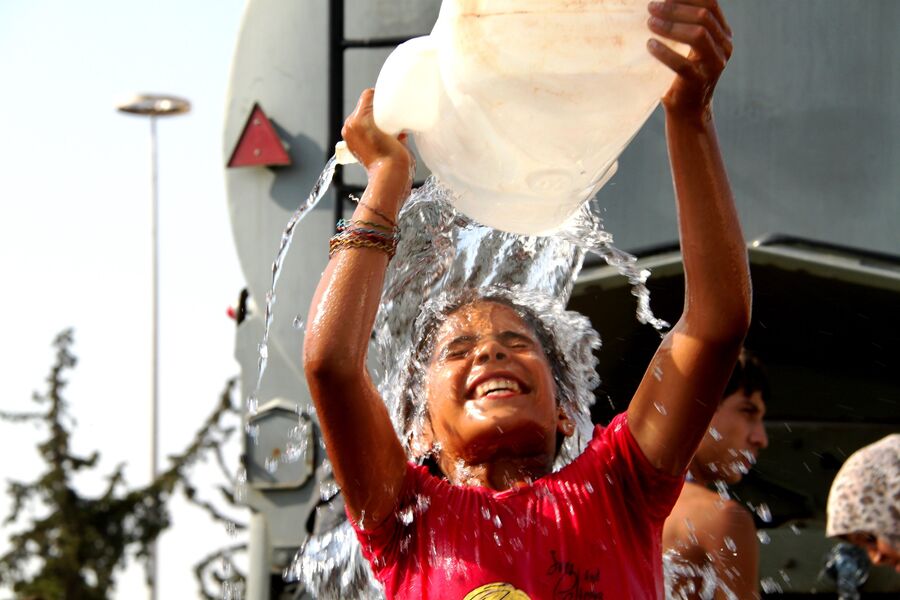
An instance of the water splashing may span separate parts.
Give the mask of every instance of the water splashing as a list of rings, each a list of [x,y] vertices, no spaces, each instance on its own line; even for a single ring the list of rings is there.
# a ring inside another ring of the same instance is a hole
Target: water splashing
[[[372,374],[388,407],[400,439],[409,444],[407,451],[414,457],[424,457],[435,450],[416,446],[424,410],[414,389],[425,364],[409,340],[420,338],[422,324],[442,321],[441,306],[451,299],[448,291],[471,290],[501,295],[534,311],[553,333],[560,354],[567,360],[568,380],[557,382],[562,405],[576,424],[576,434],[568,438],[555,466],[561,467],[581,452],[591,434],[590,408],[597,383],[594,352],[601,343],[586,317],[564,310],[587,253],[595,253],[628,279],[637,302],[637,319],[661,331],[670,325],[652,314],[646,282],[650,272],[636,268],[636,258],[613,247],[613,237],[605,231],[596,206],[585,206],[558,235],[541,237],[519,236],[481,226],[454,210],[450,191],[433,178],[411,195],[398,218],[400,241],[386,276],[370,355],[379,361]],[[372,577],[360,574],[368,570],[359,553],[359,545],[347,524],[312,537],[296,557],[286,575],[303,581],[309,590],[319,590],[318,597],[376,597]],[[275,286],[296,219],[292,217],[273,267],[273,291]],[[334,165],[330,160],[310,198],[324,190],[333,175]],[[320,485],[321,499],[330,501],[337,492],[336,484],[326,477]],[[262,344],[267,344],[275,292],[269,292],[266,310],[266,332]],[[420,507],[406,507],[397,514],[401,521],[412,520]],[[502,521],[490,513],[485,517],[500,530]],[[468,473],[462,464],[456,474],[464,479]],[[294,319],[295,329],[304,324]],[[315,204],[309,200],[304,211]],[[262,360],[260,378],[265,365]]]
[[[288,439],[282,459],[284,463],[296,463],[308,455],[310,442],[312,435],[312,426],[310,420],[301,413],[297,424],[289,433]]]
[[[264,374],[267,368],[269,339],[271,327],[274,319],[274,307],[277,299],[276,294],[277,284],[282,272],[283,264],[291,245],[296,228],[308,212],[320,202],[331,185],[337,164],[336,158],[332,157],[328,161],[306,200],[293,213],[281,236],[279,247],[272,265],[272,277],[271,288],[266,294],[264,326],[264,332],[263,337],[258,347],[259,353],[257,378],[251,397],[257,397],[259,393]],[[299,329],[296,318],[294,324],[295,329]],[[248,413],[250,403],[248,398]],[[300,322],[302,328],[302,318]]]
[[[247,398],[246,405],[246,409],[249,416],[255,416],[258,412],[258,407],[259,403],[256,394],[252,394]]]
[[[331,480],[320,482],[320,499],[323,501],[327,501],[334,497],[340,490],[336,482]]]
[[[726,501],[730,499],[730,495],[727,484],[721,480],[717,480],[714,482],[718,493],[722,501]]]
[[[242,503],[246,501],[247,493],[246,486],[247,488],[247,469],[242,466],[238,468],[235,480],[236,483],[235,496],[238,503]]]
[[[352,598],[356,600],[383,600],[384,594],[381,585],[372,575],[366,560],[359,551],[359,544],[354,531],[347,520],[332,530],[308,538],[290,565],[283,573],[286,582],[300,581],[307,590],[315,590],[317,598]]]
[[[595,205],[587,205],[557,235],[539,237],[515,235],[478,225],[454,209],[451,192],[432,177],[408,199],[399,217],[400,244],[387,272],[372,354],[380,362],[374,374],[382,396],[387,403],[400,438],[410,444],[408,451],[415,457],[430,451],[415,446],[424,413],[415,387],[425,367],[420,348],[413,348],[408,340],[425,340],[428,329],[443,321],[442,307],[452,304],[454,291],[475,290],[491,295],[501,295],[515,304],[527,306],[543,320],[560,346],[560,354],[571,360],[570,369],[573,375],[567,400],[561,404],[577,424],[575,435],[567,439],[558,468],[579,454],[591,433],[589,407],[594,401],[593,389],[597,384],[593,351],[599,347],[599,338],[585,317],[564,310],[587,252],[596,252],[632,282],[634,294],[638,297],[637,319],[661,329],[669,325],[654,317],[649,307],[649,293],[644,284],[649,273],[634,268],[635,258],[612,247],[612,236],[604,230]]]
[[[698,565],[682,557],[677,551],[670,550],[663,553],[663,569],[665,584],[665,600],[692,600],[696,598],[703,600],[712,600],[720,597],[729,600],[739,600],[727,584],[718,577],[713,564],[711,560],[702,565]]]

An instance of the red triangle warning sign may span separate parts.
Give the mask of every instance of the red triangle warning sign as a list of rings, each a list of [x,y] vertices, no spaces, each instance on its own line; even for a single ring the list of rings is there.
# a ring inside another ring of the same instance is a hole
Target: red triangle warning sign
[[[283,166],[291,164],[291,159],[286,151],[283,143],[276,132],[271,122],[258,103],[255,103],[248,119],[227,164],[229,168],[249,166]]]

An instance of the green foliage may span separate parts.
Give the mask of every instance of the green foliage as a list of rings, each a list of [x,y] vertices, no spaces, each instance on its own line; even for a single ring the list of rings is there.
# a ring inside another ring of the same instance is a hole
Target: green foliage
[[[42,410],[31,413],[0,413],[0,419],[13,422],[42,422],[50,435],[37,446],[47,469],[31,482],[10,481],[7,488],[14,505],[4,524],[15,525],[27,520],[25,528],[10,536],[11,549],[0,558],[0,584],[10,587],[18,597],[36,597],[45,600],[107,600],[115,587],[117,572],[124,566],[129,555],[137,556],[146,565],[151,560],[153,543],[171,523],[167,502],[176,488],[182,488],[188,497],[197,501],[195,491],[186,478],[187,468],[203,454],[212,450],[221,459],[220,446],[234,431],[222,426],[223,417],[237,411],[232,402],[233,379],[227,383],[217,405],[185,451],[169,458],[169,468],[144,487],[130,490],[126,487],[121,463],[109,476],[105,491],[97,497],[85,497],[73,486],[72,479],[78,472],[95,468],[99,457],[97,451],[87,457],[76,456],[70,449],[70,429],[72,424],[63,394],[67,383],[65,374],[77,364],[72,352],[73,332],[67,329],[55,338],[56,358],[48,377],[46,393],[32,396]],[[225,520],[210,504],[200,502],[216,519]],[[25,516],[25,509],[44,516]]]

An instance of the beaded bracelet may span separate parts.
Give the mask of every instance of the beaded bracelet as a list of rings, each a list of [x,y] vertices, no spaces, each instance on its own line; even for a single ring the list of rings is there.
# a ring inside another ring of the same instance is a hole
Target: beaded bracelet
[[[340,231],[351,228],[354,224],[367,226],[388,232],[393,233],[395,232],[395,228],[382,224],[365,220],[354,220],[340,219],[337,223],[337,230]]]
[[[345,236],[356,236],[360,235],[369,236],[374,236],[382,239],[391,240],[399,239],[399,232],[395,229],[388,230],[378,229],[370,229],[362,227],[358,227],[343,225],[339,221],[337,229],[338,231],[335,235],[336,237]]]

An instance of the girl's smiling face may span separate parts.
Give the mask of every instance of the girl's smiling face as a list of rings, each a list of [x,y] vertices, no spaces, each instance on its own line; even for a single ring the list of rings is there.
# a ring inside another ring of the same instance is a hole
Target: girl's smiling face
[[[548,359],[533,329],[510,307],[494,301],[480,301],[463,306],[449,315],[437,332],[435,347],[427,373],[426,390],[428,417],[425,436],[440,446],[440,462],[463,460],[467,464],[488,462],[496,458],[531,458],[546,456],[549,471],[555,457],[558,433],[571,434],[572,423],[558,406],[554,381]]]

